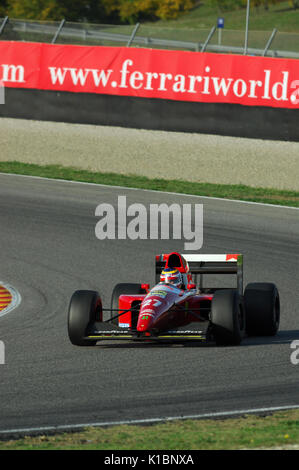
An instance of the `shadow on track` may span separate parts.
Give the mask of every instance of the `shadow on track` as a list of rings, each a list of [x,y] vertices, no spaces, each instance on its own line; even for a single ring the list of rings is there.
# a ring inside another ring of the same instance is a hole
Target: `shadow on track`
[[[278,331],[277,335],[273,337],[262,336],[260,337],[246,337],[243,342],[241,346],[256,346],[260,345],[289,344],[295,340],[299,340],[299,330],[284,330],[282,331]]]
[[[193,347],[208,348],[232,348],[255,346],[290,344],[293,340],[299,340],[299,330],[286,330],[282,331],[279,331],[277,335],[273,337],[264,336],[258,337],[245,337],[240,346],[216,346],[215,343],[195,342],[167,342],[139,342],[129,341],[124,342],[108,341],[98,342],[95,347],[98,349],[126,349],[167,348]]]

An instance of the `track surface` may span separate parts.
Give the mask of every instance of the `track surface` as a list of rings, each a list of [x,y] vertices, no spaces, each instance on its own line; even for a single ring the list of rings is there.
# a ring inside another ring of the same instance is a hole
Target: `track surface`
[[[290,363],[290,342],[299,339],[299,323],[298,318],[299,214],[298,210],[158,193],[61,182],[0,174],[0,216],[1,278],[18,289],[22,297],[21,305],[0,320],[0,340],[4,341],[6,364],[0,367],[0,431],[27,427],[70,425],[80,423],[177,416],[299,404],[298,380],[299,367]],[[116,205],[118,195],[127,195],[127,203],[204,203],[204,253],[242,252],[245,256],[245,283],[253,281],[276,282],[281,295],[282,317],[279,335],[274,338],[246,339],[240,347],[189,347],[127,343],[106,343],[94,348],[76,348],[69,343],[66,327],[67,308],[70,296],[77,289],[95,289],[100,291],[105,305],[109,305],[113,285],[118,282],[154,281],[154,254],[171,250],[183,250],[183,241],[120,240],[99,242],[95,236],[95,208],[101,201]]]

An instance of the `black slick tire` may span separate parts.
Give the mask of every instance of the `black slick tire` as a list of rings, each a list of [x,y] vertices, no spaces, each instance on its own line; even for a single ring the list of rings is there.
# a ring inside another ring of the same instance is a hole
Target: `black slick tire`
[[[246,333],[250,336],[275,336],[279,328],[280,316],[280,300],[277,287],[272,283],[251,283],[246,286],[244,294],[244,298],[246,317]]]
[[[244,337],[245,329],[245,316],[242,297],[239,294],[237,290],[231,289],[223,290],[216,291],[213,297],[211,307],[211,313],[212,333],[217,345],[239,345]]]
[[[101,320],[102,312],[102,306],[101,299],[97,291],[79,290],[74,292],[70,301],[68,313],[68,333],[71,343],[78,346],[92,346],[96,344],[96,341],[84,339],[88,332],[88,327],[97,320]]]

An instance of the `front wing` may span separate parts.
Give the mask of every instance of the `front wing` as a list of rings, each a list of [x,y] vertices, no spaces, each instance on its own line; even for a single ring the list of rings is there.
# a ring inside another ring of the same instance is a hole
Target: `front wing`
[[[208,337],[206,329],[202,328],[203,324],[197,323],[188,324],[187,326],[156,333],[148,333],[150,332],[141,333],[136,330],[129,328],[122,328],[103,322],[96,322],[88,333],[84,339],[92,341],[110,340],[145,341],[145,342],[152,341],[175,341],[179,342],[192,341],[207,341]]]

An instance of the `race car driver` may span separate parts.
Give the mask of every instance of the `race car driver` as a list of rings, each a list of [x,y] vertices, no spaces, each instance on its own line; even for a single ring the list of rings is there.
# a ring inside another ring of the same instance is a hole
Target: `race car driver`
[[[162,283],[169,284],[173,286],[178,288],[182,288],[183,286],[183,281],[181,273],[175,268],[164,268],[160,276],[160,282]]]

